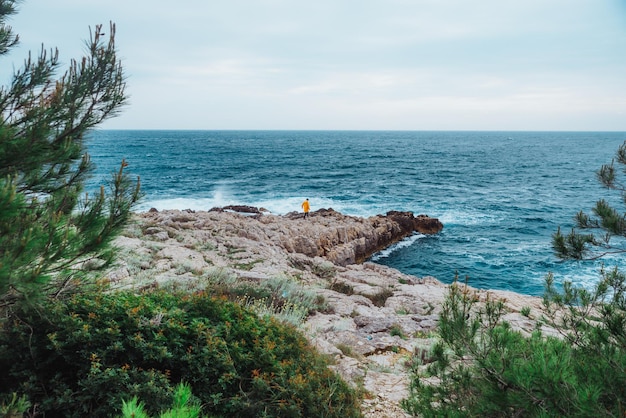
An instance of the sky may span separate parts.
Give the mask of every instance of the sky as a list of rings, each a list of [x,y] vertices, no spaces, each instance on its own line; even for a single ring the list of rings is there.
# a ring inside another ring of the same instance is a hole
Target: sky
[[[85,40],[89,38],[89,28],[99,24],[116,23],[116,45],[127,79],[128,104],[120,115],[103,123],[104,129],[178,129],[451,130],[515,130],[626,131],[626,0],[220,0],[23,0],[18,13],[8,21],[21,40],[20,47],[4,58],[2,84],[7,84],[13,68],[19,68],[28,52],[57,47],[64,64],[84,55]]]

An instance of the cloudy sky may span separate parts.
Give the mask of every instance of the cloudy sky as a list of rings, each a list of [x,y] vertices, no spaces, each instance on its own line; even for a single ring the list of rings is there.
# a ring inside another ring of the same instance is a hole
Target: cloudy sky
[[[90,26],[113,21],[117,24],[116,43],[127,75],[130,100],[122,115],[105,123],[104,129],[378,129],[411,130],[626,130],[626,0],[219,0],[24,0],[19,13],[8,22],[21,37],[21,49],[4,58],[3,67],[20,66],[27,51],[58,46],[62,62],[81,57]]]

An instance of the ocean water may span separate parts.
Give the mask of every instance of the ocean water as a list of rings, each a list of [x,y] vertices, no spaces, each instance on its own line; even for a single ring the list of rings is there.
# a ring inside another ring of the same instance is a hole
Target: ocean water
[[[144,211],[150,208],[208,210],[216,206],[242,204],[263,207],[278,215],[299,210],[304,198],[310,198],[312,209],[331,208],[349,215],[369,216],[393,210],[410,211],[439,218],[445,226],[442,232],[431,236],[417,234],[373,257],[374,261],[420,277],[431,275],[448,284],[457,275],[474,287],[509,290],[532,295],[542,295],[545,275],[551,271],[558,282],[567,280],[588,288],[598,280],[601,262],[609,266],[625,262],[620,258],[591,262],[560,262],[551,250],[551,236],[560,225],[567,232],[573,225],[573,216],[581,209],[588,213],[600,197],[619,203],[619,196],[601,187],[594,175],[601,165],[611,161],[619,145],[626,141],[626,133],[584,132],[458,132],[342,131],[105,131],[92,132],[87,147],[98,169],[89,187],[105,183],[123,158],[127,160],[130,174],[140,176],[145,196],[137,210]]]

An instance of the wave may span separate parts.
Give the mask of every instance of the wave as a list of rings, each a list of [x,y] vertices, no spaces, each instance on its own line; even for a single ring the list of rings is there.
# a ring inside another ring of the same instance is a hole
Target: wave
[[[209,210],[215,207],[221,207],[229,205],[246,205],[261,208],[273,214],[282,215],[296,211],[301,211],[301,203],[308,197],[304,194],[291,197],[278,197],[274,198],[260,197],[241,197],[233,195],[222,190],[205,197],[163,197],[149,196],[137,205],[136,210],[140,212],[153,208],[160,210],[174,209],[183,210],[187,209],[196,210]],[[327,209],[331,208],[346,215],[362,217],[368,217],[377,214],[376,210],[371,207],[365,206],[350,202],[343,202],[326,198],[321,199],[311,199],[311,209],[314,213],[317,209]]]
[[[347,200],[341,197],[316,197],[312,194],[297,193],[292,196],[268,196],[268,193],[261,193],[254,195],[242,195],[237,193],[238,188],[231,184],[223,184],[214,190],[203,195],[192,195],[181,197],[173,193],[166,195],[148,195],[137,205],[137,211],[142,212],[154,207],[159,210],[174,209],[209,210],[215,207],[221,207],[229,205],[247,205],[262,208],[273,214],[282,215],[296,211],[301,211],[301,204],[305,199],[309,198],[311,202],[311,211],[314,212],[319,209],[332,209],[349,216],[368,217],[386,213],[391,210],[407,210],[398,205],[393,206],[388,204],[365,199]]]
[[[237,198],[232,191],[233,189],[228,182],[224,182],[207,195],[183,196],[179,196],[179,194],[165,195],[148,195],[137,205],[137,211],[144,211],[153,208],[160,210],[174,209],[183,210],[187,209],[200,211],[201,210],[210,210],[211,208],[237,204],[243,204],[237,201]]]
[[[370,259],[372,261],[378,261],[384,258],[389,257],[392,253],[401,249],[406,248],[411,246],[418,240],[427,236],[423,234],[416,233],[385,249],[373,255]]]
[[[500,213],[491,213],[471,208],[464,210],[463,209],[443,210],[438,214],[435,207],[432,214],[427,215],[438,218],[444,225],[470,226],[485,225],[492,225],[501,223],[507,219]]]

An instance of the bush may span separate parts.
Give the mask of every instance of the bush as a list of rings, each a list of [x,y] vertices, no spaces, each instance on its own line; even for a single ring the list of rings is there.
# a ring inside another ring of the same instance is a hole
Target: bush
[[[263,319],[234,303],[209,297],[202,293],[192,294],[159,291],[138,295],[126,292],[76,295],[65,303],[50,301],[38,315],[24,311],[7,323],[0,337],[0,394],[25,394],[38,411],[48,416],[79,417],[106,417],[119,414],[122,400],[136,397],[145,403],[146,412],[153,415],[170,407],[178,383],[187,382],[209,416],[340,417],[359,417],[359,395],[329,369],[327,361],[315,351],[295,328],[269,318]]]
[[[374,305],[378,307],[384,307],[387,299],[393,295],[393,291],[388,288],[383,288],[385,289],[380,289],[377,293],[373,294],[369,294],[363,295],[371,300]]]
[[[160,414],[159,418],[197,418],[200,416],[201,408],[192,396],[191,389],[188,385],[180,384],[177,388],[174,395],[172,408]],[[122,414],[121,418],[149,418],[145,411],[144,403],[135,397],[128,402],[124,401],[122,405]]]
[[[605,274],[593,293],[565,285],[563,295],[555,291],[551,277],[547,277],[547,290],[545,298],[546,323],[562,333],[562,338],[546,336],[536,330],[529,338],[512,329],[501,317],[507,312],[502,301],[490,300],[480,309],[476,304],[478,300],[473,291],[456,283],[451,286],[440,317],[439,329],[441,340],[434,347],[431,355],[434,360],[425,370],[417,359],[412,369],[410,397],[401,404],[410,413],[424,417],[456,417],[476,416],[499,417],[521,416],[528,417],[603,417],[624,416],[626,400],[626,317],[624,307],[624,276],[615,271]]]
[[[305,287],[289,276],[280,276],[269,278],[258,283],[241,281],[235,276],[226,274],[222,271],[218,270],[207,275],[207,283],[204,289],[213,296],[222,297],[245,306],[261,315],[272,315],[281,320],[298,326],[313,312],[327,309],[325,299],[314,291]],[[181,288],[177,281],[174,288]]]

